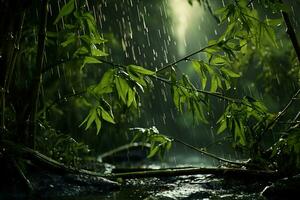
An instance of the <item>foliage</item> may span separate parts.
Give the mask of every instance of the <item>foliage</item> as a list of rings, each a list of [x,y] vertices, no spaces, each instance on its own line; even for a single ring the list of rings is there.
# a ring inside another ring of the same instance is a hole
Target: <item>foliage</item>
[[[162,134],[159,133],[158,129],[154,126],[150,128],[131,128],[130,131],[132,131],[135,135],[132,141],[133,142],[137,140],[141,140],[144,143],[150,143],[151,145],[151,147],[149,153],[147,157],[150,158],[156,155],[157,153],[162,159],[166,151],[170,149],[172,144],[172,140],[166,136]]]
[[[255,64],[265,67],[262,71],[270,73],[266,68],[274,68],[270,64],[272,57],[267,55],[271,48],[275,49],[279,47],[278,40],[278,27],[282,27],[283,21],[277,13],[288,10],[281,1],[274,0],[254,1],[240,0],[228,1],[225,6],[217,10],[213,14],[219,17],[220,25],[225,29],[222,35],[215,40],[211,40],[206,47],[186,57],[155,71],[150,66],[146,68],[135,64],[127,65],[117,64],[107,60],[108,53],[105,48],[106,41],[101,35],[94,16],[87,7],[86,2],[70,0],[60,9],[50,2],[56,15],[48,18],[49,22],[47,28],[45,52],[47,59],[55,63],[47,62],[43,70],[44,76],[43,84],[45,96],[40,95],[39,117],[45,121],[49,120],[48,112],[55,110],[54,92],[60,87],[64,92],[71,88],[46,75],[54,69],[63,68],[70,78],[67,82],[71,82],[76,88],[84,91],[76,93],[72,85],[73,94],[69,97],[82,96],[82,102],[89,111],[79,126],[84,126],[86,131],[94,126],[98,135],[102,130],[106,122],[117,126],[120,122],[119,115],[126,113],[122,110],[117,112],[118,108],[139,111],[142,103],[141,94],[154,87],[152,81],[161,82],[170,85],[173,103],[177,110],[181,113],[188,112],[192,113],[195,124],[202,123],[206,124],[215,123],[210,116],[214,115],[212,107],[218,107],[212,103],[212,98],[221,99],[225,106],[217,121],[218,129],[216,134],[231,134],[234,147],[241,149],[252,158],[259,158],[266,160],[273,158],[280,168],[286,168],[279,158],[289,155],[288,166],[292,165],[299,169],[299,143],[298,128],[293,129],[285,136],[281,136],[275,144],[271,144],[273,151],[271,156],[264,159],[262,155],[266,149],[263,139],[274,127],[279,129],[280,133],[284,132],[282,128],[278,126],[277,115],[272,114],[263,103],[256,98],[246,96],[238,99],[234,91],[239,80],[243,78],[243,64],[242,59],[257,58]],[[80,156],[88,151],[88,147],[73,140],[71,136],[63,135],[46,123],[45,128],[37,139],[40,151],[55,158],[70,164],[76,165]],[[170,149],[172,140],[158,131],[156,127],[150,128],[135,128],[129,129],[136,134],[132,141],[140,140],[151,144],[149,158],[158,154],[162,157],[166,150]],[[16,56],[17,64],[16,77],[23,72],[22,65],[34,66],[37,48],[31,41],[37,38],[36,32],[37,26],[32,21],[26,24],[29,28],[24,31],[20,45],[23,51]],[[7,113],[13,113],[9,120],[2,120],[3,122],[14,121],[21,130],[22,124],[26,124],[27,116],[20,116],[26,112],[19,96],[19,102],[13,102],[3,108],[2,117]],[[177,64],[182,61],[187,61],[198,76],[198,80],[194,81],[188,76],[177,69]],[[79,81],[92,73],[98,80],[88,81],[84,84]],[[32,68],[28,66],[25,78],[34,79]],[[262,14],[264,8],[270,9],[275,13],[265,18]],[[206,57],[200,60],[192,59],[192,55],[200,53]],[[14,87],[22,91],[24,79],[21,79]],[[198,3],[205,3],[208,9],[212,9],[206,0],[197,0]],[[2,104],[5,105],[5,90],[3,90]],[[253,8],[252,4],[260,6],[262,10]],[[288,74],[298,71],[291,67]],[[90,68],[97,67],[97,73]],[[59,95],[59,100],[65,99]],[[267,77],[265,72],[262,76]],[[269,78],[273,75],[268,73]],[[19,116],[23,117],[18,121]],[[187,1],[192,4],[192,0]],[[14,126],[13,122],[10,127]]]
[[[76,167],[80,166],[80,163],[84,161],[84,159],[88,157],[90,152],[89,146],[83,143],[78,142],[68,134],[64,134],[51,127],[46,123],[40,124],[42,130],[42,134],[37,139],[38,143],[37,149],[42,153],[52,158],[68,165],[72,165],[72,166]]]

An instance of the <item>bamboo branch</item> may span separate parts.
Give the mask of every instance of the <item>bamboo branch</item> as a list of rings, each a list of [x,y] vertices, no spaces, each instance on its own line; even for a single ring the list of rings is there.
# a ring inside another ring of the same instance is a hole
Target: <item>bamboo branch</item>
[[[282,111],[278,112],[277,116],[271,121],[265,129],[262,134],[263,135],[278,123],[278,121],[282,118],[293,103],[297,98],[296,97],[300,94],[300,90],[299,88],[290,100],[285,106]]]
[[[36,59],[36,68],[34,74],[34,78],[32,82],[32,87],[31,102],[29,102],[29,108],[30,114],[29,119],[29,123],[27,135],[27,141],[28,145],[33,147],[34,149],[35,147],[36,125],[36,120],[38,104],[39,100],[39,94],[40,90],[43,67],[44,61],[45,39],[46,38],[47,18],[48,9],[47,8],[48,4],[48,0],[42,0],[41,3],[41,7],[39,16],[41,20],[40,19],[40,24],[38,38],[38,43]]]
[[[247,163],[241,162],[237,162],[229,160],[219,157],[214,154],[210,153],[198,148],[191,145],[181,140],[174,138],[171,137],[174,141],[179,143],[183,145],[200,153],[207,156],[215,159],[222,162],[231,164],[241,166],[249,166],[249,164]]]
[[[156,73],[158,73],[167,69],[173,66],[174,66],[179,63],[183,61],[185,61],[189,59],[191,57],[201,52],[205,51],[205,50],[217,45],[218,44],[213,44],[208,46],[207,46],[201,49],[189,54],[182,58],[173,62],[174,63],[171,63],[157,70],[156,69]]]
[[[54,106],[69,99],[74,97],[81,96],[87,92],[87,90],[85,90],[71,94],[65,96],[61,98],[59,98],[54,101],[48,106],[39,113],[47,112]]]

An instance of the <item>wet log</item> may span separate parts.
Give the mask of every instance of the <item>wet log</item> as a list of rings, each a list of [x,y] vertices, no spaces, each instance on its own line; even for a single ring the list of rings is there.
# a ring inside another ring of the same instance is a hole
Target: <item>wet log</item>
[[[120,184],[105,178],[103,174],[96,172],[82,169],[78,169],[70,166],[67,166],[62,163],[56,161],[30,148],[7,141],[1,141],[0,146],[2,150],[1,154],[3,155],[2,160],[6,163],[11,157],[15,160],[20,161],[27,164],[33,168],[30,173],[25,174],[21,173],[24,178],[25,183],[27,181],[29,186],[35,186],[32,190],[40,191],[42,183],[47,182],[46,186],[53,185],[53,189],[54,188],[58,189],[62,187],[81,188],[81,189],[71,190],[77,192],[90,190],[91,188],[95,188],[95,191],[108,191],[115,190],[120,188]],[[5,157],[7,161],[3,160]],[[34,183],[31,183],[32,179]]]
[[[238,168],[184,168],[180,169],[180,168],[175,169],[172,168],[168,169],[148,170],[142,171],[123,173],[117,173],[105,176],[108,178],[113,179],[121,178],[126,179],[142,178],[157,177],[168,177],[179,176],[190,175],[209,174],[217,176],[233,178],[242,179],[251,179],[270,180],[274,180],[283,177],[279,173],[275,171],[263,170],[254,170]]]

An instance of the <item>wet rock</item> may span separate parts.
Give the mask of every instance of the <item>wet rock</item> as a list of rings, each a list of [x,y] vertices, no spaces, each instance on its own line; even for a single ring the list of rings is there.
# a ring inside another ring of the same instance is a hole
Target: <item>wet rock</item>
[[[300,174],[297,175],[292,177],[282,179],[277,181],[271,185],[266,187],[261,193],[262,196],[268,199],[276,200],[287,199],[294,199],[298,196],[300,195],[300,189],[299,191],[300,185]]]
[[[118,190],[121,186],[117,183],[104,178],[89,175],[81,174],[67,174],[63,175],[46,172],[42,173],[35,174],[30,177],[32,183],[36,194],[41,197],[57,197],[78,196],[89,195],[93,194],[94,195],[104,193],[115,190]]]

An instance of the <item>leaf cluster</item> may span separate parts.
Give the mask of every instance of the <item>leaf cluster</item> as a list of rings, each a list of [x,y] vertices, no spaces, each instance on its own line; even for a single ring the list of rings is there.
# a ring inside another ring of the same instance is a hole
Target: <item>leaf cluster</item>
[[[129,129],[135,134],[135,135],[132,141],[133,142],[137,140],[139,140],[143,142],[144,143],[150,143],[151,145],[149,153],[147,157],[150,158],[154,157],[155,155],[159,155],[162,159],[166,151],[170,149],[172,145],[172,140],[166,136],[162,134],[159,133],[158,129],[154,126],[150,128],[137,128],[137,127]]]

